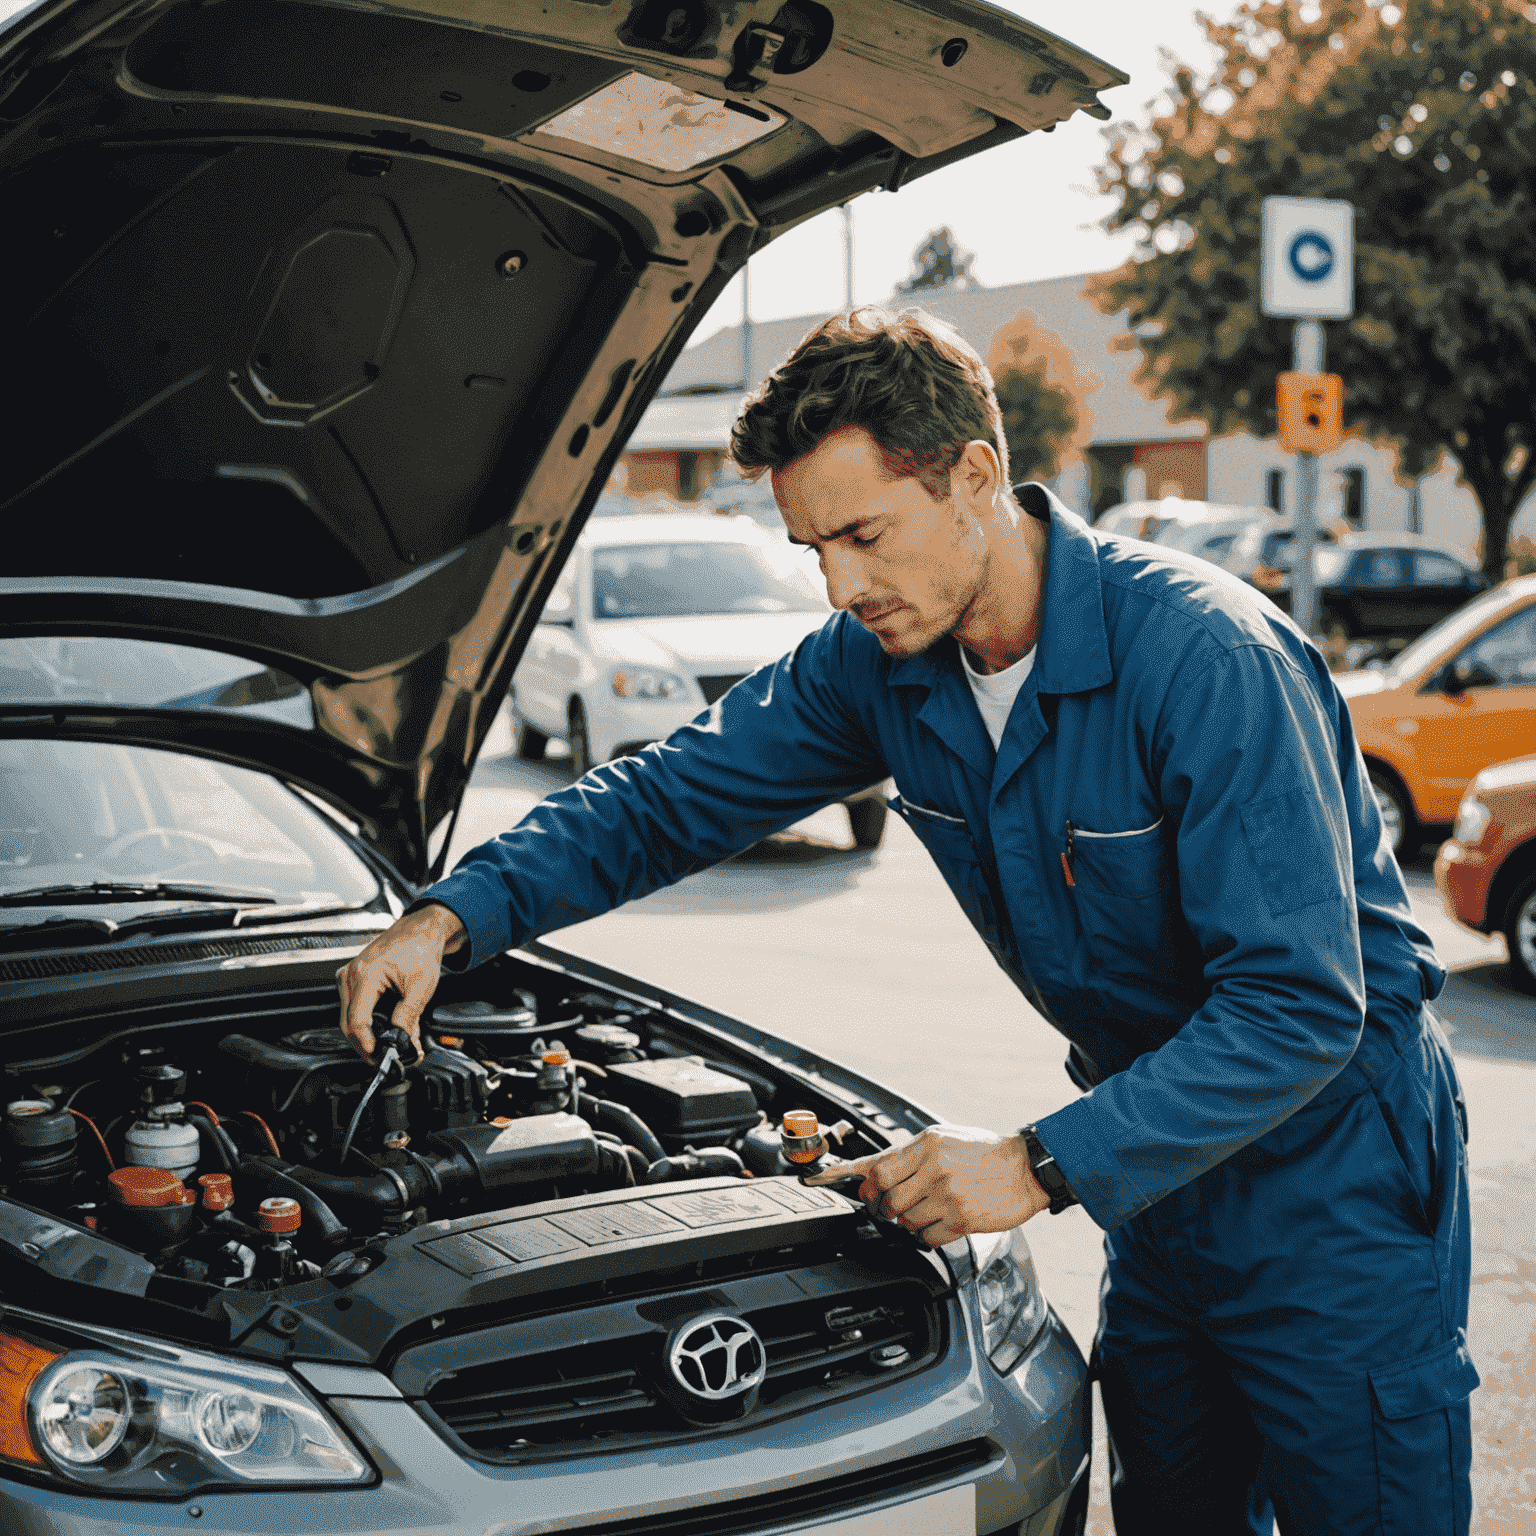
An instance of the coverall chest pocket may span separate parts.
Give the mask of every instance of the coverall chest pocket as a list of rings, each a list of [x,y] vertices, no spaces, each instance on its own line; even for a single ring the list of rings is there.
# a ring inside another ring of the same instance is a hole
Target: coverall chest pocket
[[[977,848],[967,825],[961,817],[915,805],[898,795],[888,802],[914,832],[924,845],[972,924],[995,952],[1001,948],[1000,926]]]
[[[1073,878],[1072,893],[1088,947],[1096,962],[1110,974],[1152,974],[1173,962],[1177,885],[1166,821],[1160,817],[1153,824],[1123,832],[1104,831],[1072,825],[1066,859]]]

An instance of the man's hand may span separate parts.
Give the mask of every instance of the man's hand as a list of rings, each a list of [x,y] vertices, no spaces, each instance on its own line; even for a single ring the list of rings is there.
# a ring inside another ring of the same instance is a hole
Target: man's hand
[[[884,1153],[844,1163],[805,1179],[808,1184],[824,1184],[862,1174],[859,1196],[879,1214],[894,1218],[935,1247],[967,1234],[1007,1231],[1049,1208],[1050,1198],[1032,1176],[1019,1135],[1003,1136],[986,1130],[941,1125],[927,1128],[907,1144]]]
[[[437,985],[443,956],[462,947],[466,937],[462,923],[452,910],[434,902],[401,918],[337,972],[342,1030],[361,1054],[371,1060],[376,1045],[370,1019],[382,995],[392,989],[403,999],[394,1008],[393,1023],[408,1034],[419,1058],[421,1053],[419,1020]]]

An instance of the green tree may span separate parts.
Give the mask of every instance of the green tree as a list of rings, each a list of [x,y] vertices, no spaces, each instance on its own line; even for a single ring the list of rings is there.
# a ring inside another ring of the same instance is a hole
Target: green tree
[[[998,331],[988,348],[987,365],[993,377],[1007,444],[1012,481],[1055,479],[1065,463],[1078,456],[1092,435],[1087,400],[1100,381],[1072,355],[1059,338],[1026,310]]]
[[[970,271],[975,254],[962,250],[955,242],[951,231],[946,225],[929,234],[913,254],[913,273],[896,287],[899,293],[914,293],[958,284],[964,287],[972,282]]]
[[[1203,23],[1223,56],[1213,79],[1202,82],[1176,61],[1147,127],[1113,127],[1100,185],[1120,198],[1106,225],[1138,234],[1136,257],[1092,288],[1106,314],[1125,310],[1148,390],[1170,400],[1175,419],[1205,419],[1215,433],[1243,429],[1265,437],[1276,431],[1274,376],[1290,365],[1291,324],[1259,313],[1260,208],[1268,194],[1346,199],[1355,206],[1355,318],[1325,325],[1329,368],[1344,378],[1346,428],[1398,448],[1403,473],[1419,475],[1449,452],[1481,505],[1483,570],[1495,581],[1504,575],[1509,523],[1536,476],[1536,291],[1531,282],[1536,223],[1536,6],[1507,0],[1303,0],[1243,5],[1229,24]]]

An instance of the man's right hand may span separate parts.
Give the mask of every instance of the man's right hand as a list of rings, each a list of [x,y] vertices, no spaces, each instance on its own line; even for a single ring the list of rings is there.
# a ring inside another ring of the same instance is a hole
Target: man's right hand
[[[419,1058],[421,1054],[420,1019],[436,988],[444,955],[460,949],[466,941],[465,929],[455,912],[434,902],[402,917],[337,972],[342,1030],[361,1054],[371,1060],[376,1044],[371,1026],[372,1014],[380,999],[392,989],[402,998],[394,1009],[393,1023],[407,1032]]]

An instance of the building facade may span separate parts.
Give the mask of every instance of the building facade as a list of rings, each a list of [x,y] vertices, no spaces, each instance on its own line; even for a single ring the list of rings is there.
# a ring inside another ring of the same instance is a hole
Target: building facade
[[[1084,292],[1087,274],[997,287],[940,288],[888,301],[893,308],[914,304],[951,324],[985,358],[999,332],[1026,311],[1065,346],[1099,381],[1088,397],[1089,440],[1078,461],[1065,467],[1054,487],[1067,503],[1092,519],[1121,502],[1173,495],[1240,506],[1267,505],[1287,515],[1292,511],[1296,461],[1274,440],[1238,433],[1212,437],[1202,422],[1170,422],[1166,404],[1149,398],[1133,378],[1141,353],[1119,346],[1129,335],[1122,315],[1104,316]],[[708,484],[726,453],[730,426],[745,395],[825,316],[813,314],[753,324],[747,339],[738,324],[715,332],[684,351],[630,440],[619,473],[620,484],[635,495],[658,489],[689,500]],[[1336,451],[1320,458],[1320,523],[1342,517],[1360,529],[1419,531],[1470,556],[1479,537],[1480,519],[1476,501],[1450,462],[1416,482],[1399,474],[1393,450],[1351,437]],[[1514,533],[1536,533],[1536,498],[1531,498],[1517,520]],[[745,357],[752,358],[753,379],[742,378]]]

